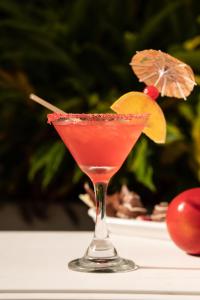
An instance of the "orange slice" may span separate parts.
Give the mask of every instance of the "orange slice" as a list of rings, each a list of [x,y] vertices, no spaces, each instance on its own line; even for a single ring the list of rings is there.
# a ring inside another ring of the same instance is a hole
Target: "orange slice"
[[[150,114],[147,126],[144,128],[143,132],[152,140],[157,143],[164,143],[166,139],[166,121],[162,110],[158,104],[152,98],[145,94],[141,92],[130,92],[123,95],[117,100],[112,104],[111,109],[117,113],[126,114],[137,114],[148,113]]]

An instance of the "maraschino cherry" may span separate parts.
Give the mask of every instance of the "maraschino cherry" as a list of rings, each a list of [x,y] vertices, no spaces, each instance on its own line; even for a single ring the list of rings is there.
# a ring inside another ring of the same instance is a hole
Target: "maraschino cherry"
[[[156,101],[157,97],[158,99],[159,93],[158,89],[154,86],[146,86],[144,90],[143,89],[143,93],[147,94],[149,96],[154,100]]]

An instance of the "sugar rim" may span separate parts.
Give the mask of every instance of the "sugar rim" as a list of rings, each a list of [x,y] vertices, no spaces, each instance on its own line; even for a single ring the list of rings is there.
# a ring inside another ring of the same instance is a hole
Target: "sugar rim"
[[[149,115],[148,113],[140,114],[125,114],[105,113],[99,113],[101,114],[93,113],[52,113],[47,115],[48,123],[51,123],[55,121],[62,121],[65,119],[70,119],[74,121],[76,119],[81,119],[81,121],[107,121],[124,120],[143,119],[147,118]]]

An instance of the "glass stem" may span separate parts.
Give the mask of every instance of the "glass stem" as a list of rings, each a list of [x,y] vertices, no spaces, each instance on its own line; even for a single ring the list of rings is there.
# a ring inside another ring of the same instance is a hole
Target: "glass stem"
[[[109,237],[109,233],[107,228],[106,219],[106,195],[108,183],[96,183],[95,182],[94,187],[96,202],[96,221],[94,234],[94,238],[97,239],[105,239]]]
[[[88,248],[84,257],[84,259],[92,261],[104,262],[108,260],[119,259],[115,248],[109,238],[109,232],[106,223],[106,197],[107,185],[109,184],[100,182],[94,184],[94,188],[96,200],[96,221],[94,235],[93,239]]]

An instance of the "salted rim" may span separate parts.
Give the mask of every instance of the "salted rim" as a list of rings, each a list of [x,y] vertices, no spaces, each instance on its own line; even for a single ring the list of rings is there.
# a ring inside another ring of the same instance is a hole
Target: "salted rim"
[[[78,119],[84,121],[84,120],[91,121],[103,121],[124,120],[141,119],[146,118],[150,115],[148,113],[140,114],[125,114],[105,113],[99,113],[101,114],[93,113],[52,113],[47,115],[48,123],[52,123],[52,122],[60,120],[62,121],[65,119],[71,119],[73,120]]]

